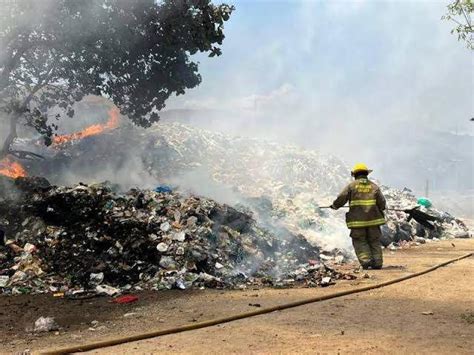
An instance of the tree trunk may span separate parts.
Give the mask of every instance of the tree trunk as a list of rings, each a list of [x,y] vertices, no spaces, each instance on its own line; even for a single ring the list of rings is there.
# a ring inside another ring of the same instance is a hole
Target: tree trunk
[[[29,94],[24,100],[20,106],[15,109],[12,113],[10,117],[10,130],[9,134],[5,140],[2,148],[0,151],[0,159],[4,158],[10,153],[12,144],[17,137],[17,125],[21,117],[25,113],[30,102],[34,96],[43,86],[43,84],[37,84],[35,88]]]
[[[17,137],[17,124],[19,119],[21,115],[17,112],[15,112],[11,114],[10,119],[10,129],[9,133],[4,142],[1,150],[0,151],[0,159],[2,159],[6,157],[9,153],[12,145]]]
[[[22,47],[18,49],[14,55],[10,54],[8,58],[3,64],[3,69],[0,73],[0,91],[6,88],[9,84],[11,72],[17,67],[21,57],[25,51],[26,50]]]

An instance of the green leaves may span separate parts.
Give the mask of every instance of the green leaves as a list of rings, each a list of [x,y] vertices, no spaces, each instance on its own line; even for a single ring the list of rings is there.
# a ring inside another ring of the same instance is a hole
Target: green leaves
[[[225,38],[223,30],[224,22],[228,21],[234,7],[225,4],[215,5],[208,0],[41,0],[13,0],[0,3],[0,42],[3,46],[0,58],[0,99],[4,98],[12,104],[0,108],[18,107],[28,124],[45,136],[50,136],[56,127],[47,120],[48,111],[60,109],[62,115],[74,117],[72,106],[86,95],[101,95],[109,97],[136,125],[147,127],[159,119],[157,112],[164,108],[166,100],[173,94],[184,94],[186,90],[199,85],[201,78],[198,72],[198,65],[190,60],[189,56],[198,52],[208,52],[211,57],[218,56],[222,53],[219,47]]]
[[[451,30],[451,34],[457,34],[459,41],[465,41],[468,49],[474,50],[474,28],[472,22],[472,15],[474,12],[474,0],[457,0],[447,6],[448,12],[441,18],[444,20],[451,21],[455,23],[456,27]]]

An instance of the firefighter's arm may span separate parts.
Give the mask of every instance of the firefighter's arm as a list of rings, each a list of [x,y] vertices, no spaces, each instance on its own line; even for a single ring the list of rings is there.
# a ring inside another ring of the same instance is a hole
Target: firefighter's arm
[[[386,200],[382,193],[380,189],[377,189],[376,194],[376,201],[377,205],[380,210],[380,211],[384,211],[386,208]]]
[[[345,205],[348,201],[350,196],[350,185],[347,185],[344,189],[338,196],[334,201],[331,206],[331,208],[336,209],[336,210],[340,208]]]

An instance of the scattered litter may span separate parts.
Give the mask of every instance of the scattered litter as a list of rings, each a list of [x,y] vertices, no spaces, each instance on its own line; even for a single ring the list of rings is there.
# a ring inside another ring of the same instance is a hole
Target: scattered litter
[[[392,251],[398,250],[398,248],[399,247],[395,246],[392,242],[387,248]]]
[[[135,312],[132,312],[124,314],[125,319],[126,318],[135,317],[139,315],[139,314]]]
[[[421,198],[418,198],[417,203],[421,206],[425,206],[423,207],[430,208],[432,206],[432,202],[427,198],[423,197],[419,197]]]
[[[461,232],[456,232],[454,235],[455,238],[469,238],[471,237],[468,231],[459,231]]]
[[[120,289],[107,285],[98,285],[96,288],[97,293],[100,294],[105,294],[109,296],[113,296],[120,293]]]
[[[158,244],[157,247],[156,247],[159,252],[163,252],[162,253],[167,251],[169,247],[169,245],[165,243],[162,242]]]
[[[172,192],[172,188],[166,185],[161,185],[157,187],[156,187],[154,191],[158,193],[170,193]]]
[[[55,331],[59,329],[59,325],[58,325],[53,317],[40,317],[35,321],[34,326],[34,332],[38,333],[43,332]]]
[[[3,276],[0,276],[0,287],[6,287],[9,281],[10,277],[5,275],[1,275]]]
[[[123,296],[115,298],[112,302],[114,303],[121,304],[123,304],[130,303],[138,301],[139,298],[137,296],[131,295],[125,295]]]
[[[423,315],[431,315],[435,314],[431,311],[426,311],[421,313]]]
[[[91,273],[90,275],[90,279],[91,283],[96,284],[101,284],[104,279],[104,274],[102,273]]]
[[[36,246],[30,243],[26,243],[24,247],[23,246],[23,250],[27,253],[32,254],[37,251],[37,250]]]
[[[257,308],[261,307],[261,304],[257,303],[249,303],[249,306],[255,307],[259,307]]]
[[[325,287],[326,286],[330,286],[328,285],[334,284],[334,281],[333,283],[331,277],[323,277],[321,281],[321,286]]]

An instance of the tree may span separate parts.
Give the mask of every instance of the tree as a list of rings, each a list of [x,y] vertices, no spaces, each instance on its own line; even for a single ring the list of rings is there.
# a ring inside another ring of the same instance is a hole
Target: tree
[[[31,153],[13,150],[12,145],[17,136],[17,126],[21,123],[33,128],[44,137],[45,144],[51,144],[51,139],[57,127],[54,121],[65,116],[74,117],[73,105],[87,95],[101,95],[113,101],[116,106],[136,124],[143,127],[148,127],[159,119],[158,112],[165,107],[166,100],[173,94],[184,94],[185,90],[197,86],[201,81],[197,63],[190,60],[190,56],[198,52],[208,53],[211,57],[221,55],[220,46],[224,39],[223,27],[234,8],[225,4],[215,5],[208,0],[12,0],[1,0],[0,6],[0,113],[9,125],[9,133],[0,151],[0,159],[9,154],[22,158],[31,157]]]
[[[459,40],[465,41],[469,49],[474,50],[474,28],[472,24],[472,19],[471,17],[474,12],[474,0],[456,0],[447,6],[448,12],[441,18],[446,20],[453,21],[457,26],[451,30],[452,34],[456,33]]]

